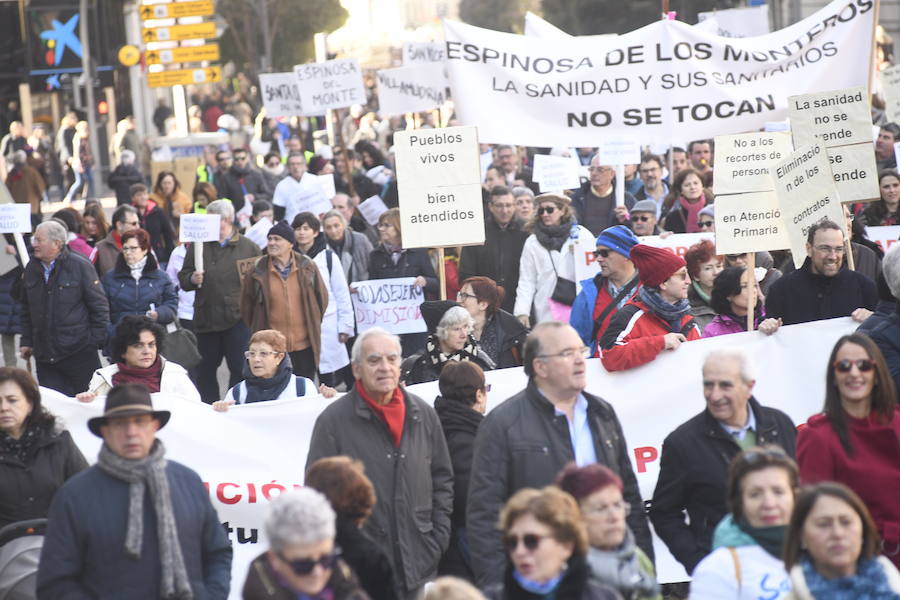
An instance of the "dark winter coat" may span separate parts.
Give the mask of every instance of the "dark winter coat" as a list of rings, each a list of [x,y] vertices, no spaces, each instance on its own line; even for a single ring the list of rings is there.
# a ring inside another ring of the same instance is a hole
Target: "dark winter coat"
[[[152,249],[161,263],[168,263],[168,258],[175,246],[175,233],[171,222],[163,209],[150,199],[147,206],[146,211],[143,215],[139,212],[140,227],[149,233]]]
[[[139,170],[133,165],[127,165],[119,164],[109,175],[107,180],[108,186],[115,191],[117,201],[117,205],[130,204],[131,200],[130,188],[132,184],[143,183],[144,179]]]
[[[88,467],[86,460],[72,439],[68,431],[42,431],[24,462],[0,451],[0,528],[14,522],[47,517],[54,494],[69,478]],[[0,438],[7,435],[0,433]]]
[[[557,415],[554,407],[540,392],[534,383],[530,382],[526,389],[508,399],[488,413],[481,425],[476,436],[467,508],[467,525],[469,544],[478,583],[483,586],[499,581],[505,562],[505,555],[496,526],[498,513],[509,497],[522,488],[539,488],[552,484],[560,470],[575,459],[566,417]],[[612,406],[600,398],[584,392],[588,405],[588,420],[598,461],[617,473],[624,482],[624,498],[632,506],[628,522],[639,546],[652,558],[653,554],[651,536],[643,504],[621,425]]]
[[[216,189],[217,193],[219,199],[227,199],[231,201],[236,214],[244,206],[244,199],[243,190],[237,177],[229,170],[227,171],[215,171],[212,182]]]
[[[406,385],[414,385],[438,380],[442,369],[448,360],[437,364],[433,362],[431,356],[424,351],[405,358],[401,366],[401,380]],[[473,356],[468,359],[479,366],[483,371],[492,370],[495,366],[490,359],[480,348],[476,347],[477,356]]]
[[[710,552],[713,532],[720,520],[727,514],[726,495],[727,470],[731,460],[742,450],[736,440],[705,410],[680,426],[667,436],[663,442],[659,474],[650,510],[650,517],[657,535],[664,541],[675,558],[691,573],[696,565]],[[796,451],[796,429],[790,418],[780,410],[762,406],[752,396],[748,402],[756,420],[757,443],[780,445],[793,458]],[[685,523],[685,513],[689,516],[690,524]]]
[[[105,293],[93,265],[83,256],[64,248],[57,258],[48,280],[45,284],[41,260],[31,260],[26,267],[23,275],[22,346],[31,347],[36,361],[51,364],[82,351],[94,351],[106,341],[109,309]]]
[[[529,331],[521,322],[508,312],[499,308],[493,315],[489,317],[482,331],[482,341],[491,329],[496,328],[498,339],[497,350],[497,356],[492,356],[483,346],[482,348],[495,364],[495,369],[500,369],[519,366],[523,365],[523,354],[524,344]]]
[[[586,202],[592,201],[597,198],[592,189],[590,181],[586,181],[577,191],[573,192],[571,206],[575,211],[578,224],[585,226]],[[607,219],[609,227],[619,224],[615,214],[615,181],[613,181],[613,187],[611,193],[613,200]],[[624,197],[624,203],[627,209],[631,209],[636,202],[635,196],[625,190]],[[592,232],[595,236],[599,235],[600,231]]]
[[[896,389],[900,391],[900,302],[893,313],[887,316],[874,314],[861,324],[857,331],[868,335],[876,344],[884,356],[896,385]]]
[[[439,294],[439,283],[429,256],[425,249],[413,249],[403,250],[396,266],[390,255],[385,249],[383,245],[378,245],[372,252],[369,258],[369,264],[368,268],[370,280],[406,277],[412,277],[423,276],[426,281],[425,292],[434,295]]]
[[[438,417],[432,408],[418,397],[404,391],[405,419],[400,446],[396,448],[384,422],[374,414],[355,388],[328,406],[318,417],[315,424],[306,463],[307,468],[319,458],[343,455],[358,459],[364,463],[366,474],[375,487],[376,497],[380,499],[364,528],[373,541],[390,552],[399,589],[404,592],[417,589],[434,576],[439,559],[448,545],[453,496],[453,474],[450,458]]]
[[[557,600],[621,600],[621,595],[613,588],[592,577],[590,573],[590,569],[585,560],[582,556],[576,554],[568,559],[568,569],[551,597]],[[484,591],[487,600],[541,600],[549,597],[536,595],[524,590],[512,576],[512,567],[506,567],[503,583],[493,585]]]
[[[130,484],[112,477],[95,465],[69,480],[58,492],[52,503],[38,574],[38,598],[95,598],[99,600],[129,598],[159,598],[161,573],[156,515],[148,495],[143,504],[143,541],[140,562],[125,554],[125,538],[128,515]],[[232,550],[206,489],[197,473],[179,463],[167,460],[166,470],[180,547],[195,600],[227,600],[230,585]]]
[[[157,321],[163,325],[173,322],[177,315],[178,297],[173,284],[167,274],[161,270],[152,254],[148,254],[146,263],[139,281],[135,281],[123,255],[118,257],[115,269],[106,273],[101,280],[109,302],[110,316],[110,327],[112,331],[125,315],[143,315],[150,310],[150,303],[154,304],[158,317]]]
[[[260,171],[254,168],[250,168],[245,172],[241,172],[233,165],[228,173],[242,192],[240,199],[241,207],[244,203],[244,194],[252,194],[255,200],[263,200],[271,202],[273,190],[269,188],[268,184]],[[240,208],[236,205],[236,200],[232,198],[236,213]]]
[[[491,279],[504,288],[506,294],[500,308],[511,313],[514,308],[519,277],[519,262],[525,241],[530,234],[522,230],[521,224],[515,218],[506,228],[502,228],[491,218],[485,218],[485,244],[480,246],[467,246],[462,249],[459,265],[459,282],[474,276],[483,276]]]
[[[342,558],[352,570],[357,577],[361,586],[372,600],[398,600],[398,596],[395,577],[387,549],[376,544],[356,523],[345,517],[338,515],[336,521],[336,531],[335,544],[342,549]]]
[[[0,277],[0,333],[11,334],[16,334],[21,333],[21,303],[14,297],[13,292],[14,287],[22,275],[23,271],[21,267],[17,267]]]
[[[787,325],[848,316],[857,308],[866,308],[874,311],[878,301],[875,283],[871,279],[844,266],[835,276],[831,277],[813,273],[811,267],[811,260],[807,257],[801,268],[783,276],[773,284],[766,299],[766,313],[768,317],[783,320],[783,324]]]
[[[266,552],[256,557],[250,565],[244,585],[242,595],[243,600],[295,600],[308,597],[297,593],[284,586],[280,577],[273,570],[269,564]],[[370,596],[366,594],[357,582],[352,570],[344,561],[340,560],[334,568],[325,588],[331,590],[333,600],[369,600]]]

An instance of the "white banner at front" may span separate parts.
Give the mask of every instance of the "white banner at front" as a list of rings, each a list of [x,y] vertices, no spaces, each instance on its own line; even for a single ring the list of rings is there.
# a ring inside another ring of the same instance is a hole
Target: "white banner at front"
[[[761,130],[768,121],[783,120],[787,115],[787,96],[867,84],[874,12],[874,0],[835,0],[811,16],[778,32],[750,38],[722,38],[678,21],[661,20],[615,38],[596,39],[579,37],[546,39],[496,32],[445,19],[444,23],[449,77],[459,123],[477,126],[481,142],[544,146],[552,139],[555,145],[575,147],[596,146],[603,135],[638,135],[645,143],[711,138],[716,135]]]
[[[823,408],[825,365],[834,342],[858,326],[848,318],[783,327],[770,337],[755,331],[688,342],[674,352],[662,353],[654,362],[630,371],[608,374],[597,359],[588,360],[588,391],[612,403],[623,427],[643,498],[650,499],[656,484],[662,440],[676,427],[704,409],[701,369],[703,358],[714,349],[730,346],[741,346],[757,363],[759,376],[753,393],[763,405],[780,408],[799,424]],[[208,405],[189,402],[174,396],[154,394],[154,406],[172,412],[172,419],[159,435],[166,445],[166,456],[197,471],[208,487],[211,498],[234,549],[230,599],[239,599],[248,566],[254,557],[269,548],[263,524],[270,497],[301,484],[314,422],[329,402],[321,397],[274,401],[235,406],[225,413],[214,412]],[[87,405],[42,388],[43,406],[62,419],[89,462],[95,463],[101,440],[87,431],[86,420],[102,413],[103,397]],[[525,387],[526,378],[521,367],[486,372],[489,410]],[[661,582],[687,581],[687,576],[659,539],[654,539],[657,571]],[[412,386],[408,389],[430,403],[438,393],[437,382]]]

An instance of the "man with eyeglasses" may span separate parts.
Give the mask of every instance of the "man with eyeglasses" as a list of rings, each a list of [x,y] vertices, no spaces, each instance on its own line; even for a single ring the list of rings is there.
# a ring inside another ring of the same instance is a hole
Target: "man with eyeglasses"
[[[196,472],[165,457],[165,447],[156,433],[170,421],[170,411],[154,409],[150,394],[142,384],[128,383],[113,387],[107,396],[104,414],[87,421],[90,432],[104,440],[96,464],[67,481],[53,497],[37,579],[37,593],[39,598],[227,598],[230,589],[232,549],[208,493]]]
[[[635,235],[640,237],[656,235],[660,235],[661,231],[658,226],[658,217],[657,215],[658,207],[654,201],[645,199],[635,203],[630,212],[630,218],[631,228]]]
[[[241,147],[233,151],[234,162],[231,168],[231,173],[239,185],[242,193],[240,200],[234,200],[236,211],[240,211],[245,203],[251,203],[256,200],[271,200],[272,192],[261,171],[252,164],[249,152]]]
[[[702,367],[704,396],[706,403],[704,410],[681,425],[668,435],[663,442],[658,480],[650,507],[650,517],[656,532],[688,573],[711,551],[714,531],[717,525],[728,512],[726,493],[729,463],[741,451],[755,446],[772,445],[780,446],[791,458],[795,456],[796,430],[793,422],[783,411],[761,405],[753,395],[756,377],[755,370],[748,356],[740,349],[726,348],[714,351],[707,356]]]
[[[638,170],[639,175],[643,185],[640,190],[634,194],[636,200],[639,202],[647,200],[654,202],[656,208],[654,215],[658,220],[662,205],[665,198],[669,191],[668,185],[663,181],[663,163],[661,158],[654,154],[646,154],[641,157],[641,161]]]
[[[634,196],[628,192],[624,192],[624,206],[616,206],[615,191],[615,170],[612,166],[600,164],[600,154],[595,154],[591,161],[589,169],[589,181],[582,185],[572,196],[572,206],[575,210],[579,224],[587,228],[595,237],[608,227],[618,224],[626,224],[628,220],[628,211],[636,202]]]
[[[98,274],[101,277],[114,268],[122,247],[121,236],[128,231],[138,229],[140,225],[140,220],[136,207],[126,204],[116,208],[111,217],[112,228],[104,239],[99,241],[91,258]]]
[[[434,578],[439,560],[449,544],[451,515],[453,502],[453,473],[449,453],[439,419],[430,405],[400,386],[402,353],[399,337],[379,328],[371,328],[360,334],[352,348],[351,365],[357,383],[350,391],[327,407],[316,420],[307,457],[306,469],[321,458],[344,455],[361,461],[379,499],[372,514],[363,527],[373,542],[383,548],[391,559],[401,599],[415,600],[426,582]]]
[[[860,323],[870,316],[875,309],[878,301],[875,283],[868,277],[850,269],[844,264],[845,242],[844,230],[838,224],[825,219],[809,228],[806,245],[807,257],[800,268],[783,276],[772,285],[766,299],[766,313],[769,318],[781,318],[785,325],[849,316]]]
[[[540,488],[552,484],[563,467],[572,462],[582,466],[599,462],[613,470],[623,481],[625,499],[631,507],[628,523],[640,547],[652,560],[653,552],[649,526],[621,425],[612,406],[602,399],[584,391],[587,384],[585,358],[588,351],[575,329],[560,321],[546,321],[536,326],[526,341],[524,349],[524,369],[529,378],[527,387],[489,412],[480,426],[475,441],[467,509],[468,541],[477,582],[481,588],[502,581],[505,565],[505,555],[500,533],[496,528],[497,516],[504,504],[514,493],[523,488]]]
[[[485,219],[485,243],[481,246],[468,246],[463,248],[459,264],[459,282],[474,276],[488,277],[504,288],[505,294],[501,308],[511,313],[514,309],[519,278],[519,264],[524,245],[529,234],[523,230],[522,224],[516,217],[516,203],[510,189],[505,186],[494,186],[490,192],[490,201],[488,205],[490,216]]]

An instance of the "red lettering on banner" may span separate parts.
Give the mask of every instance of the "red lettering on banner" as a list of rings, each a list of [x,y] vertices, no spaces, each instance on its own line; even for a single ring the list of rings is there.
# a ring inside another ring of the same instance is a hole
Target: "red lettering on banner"
[[[638,447],[634,449],[634,452],[637,465],[637,471],[640,473],[645,473],[647,464],[658,459],[658,452],[656,448],[651,446],[646,447]]]
[[[596,257],[594,253],[595,252],[585,252],[585,265],[589,266],[590,265],[595,262],[596,262]]]
[[[216,496],[218,500],[224,504],[235,504],[241,500],[243,495],[237,494],[231,497],[225,497],[225,490],[226,486],[230,487],[239,488],[239,484],[225,482],[218,485],[216,489]]]

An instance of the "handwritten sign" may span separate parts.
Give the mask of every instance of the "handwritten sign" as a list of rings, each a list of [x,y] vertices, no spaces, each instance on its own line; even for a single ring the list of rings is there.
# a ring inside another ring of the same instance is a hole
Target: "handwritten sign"
[[[790,247],[790,243],[776,194],[772,190],[725,196],[717,196],[715,213],[716,247],[717,254],[739,254],[750,252],[785,249]]]
[[[214,214],[183,214],[180,220],[180,231],[179,240],[182,242],[195,242],[218,241],[220,236],[220,232],[221,216]]]
[[[541,192],[546,192],[578,188],[580,184],[580,164],[577,158],[536,154],[534,160],[533,180],[539,184]]]
[[[439,107],[446,102],[449,83],[442,68],[435,68],[434,64],[425,63],[415,65],[377,71],[377,76],[380,113],[387,116],[430,110]]]
[[[773,185],[769,173],[769,164],[780,159],[793,150],[790,136],[785,133],[767,132],[717,136],[715,140],[715,154],[714,191],[716,195],[766,191],[773,190]]]
[[[600,139],[599,154],[599,160],[601,165],[640,164],[641,148],[640,143],[634,138],[618,136],[606,136]]]
[[[788,97],[788,106],[795,149],[820,142],[827,148],[871,141],[871,115],[866,87],[859,87]]]
[[[357,329],[360,333],[373,327],[379,327],[396,334],[426,332],[427,328],[424,320],[421,315],[420,306],[424,300],[424,289],[414,285],[415,278],[410,277],[353,282],[357,293],[351,294],[355,310]]]
[[[885,103],[885,116],[889,122],[898,122],[900,119],[900,65],[894,65],[882,71],[880,75]]]
[[[377,195],[373,195],[361,203],[358,207],[359,211],[368,223],[374,227],[378,222],[379,217],[388,210],[382,199]]]
[[[291,116],[299,116],[304,115],[297,76],[292,72],[260,74],[260,94],[268,117]]]
[[[443,63],[446,58],[446,52],[444,44],[440,42],[405,42],[402,47],[403,65]]]
[[[31,204],[4,204],[0,205],[0,233],[14,233],[31,232],[32,228],[31,221]]]
[[[297,65],[293,69],[299,84],[301,103],[307,115],[323,115],[328,110],[341,108],[356,104],[365,104],[366,98],[360,66],[357,59],[340,59],[317,63]]]
[[[829,147],[827,151],[832,174],[838,193],[841,203],[864,202],[880,198],[880,192],[878,184],[878,173],[873,146],[871,142],[835,147]]]

